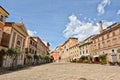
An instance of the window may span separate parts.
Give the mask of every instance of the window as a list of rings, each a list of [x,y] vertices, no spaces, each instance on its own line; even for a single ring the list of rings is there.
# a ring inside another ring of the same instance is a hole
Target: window
[[[86,53],[88,53],[88,50],[86,50]]]
[[[115,32],[113,32],[113,36],[115,36]]]
[[[104,44],[104,42],[101,43]]]
[[[81,51],[81,46],[80,49]]]
[[[94,45],[95,47],[97,46],[95,45]]]
[[[1,29],[0,30],[0,37],[2,37],[2,33],[3,33]]]
[[[37,47],[37,44],[35,44],[35,47]]]
[[[103,53],[104,55],[104,52]]]
[[[29,50],[30,54],[31,52],[31,47]]]
[[[68,49],[65,50],[68,51]]]
[[[84,50],[83,53],[84,55]]]
[[[3,17],[0,13],[0,21],[4,22],[3,21]]]
[[[34,54],[34,50],[32,50],[32,54]]]
[[[100,49],[100,43],[98,43],[98,49]]]
[[[30,43],[32,46],[32,41],[30,39]]]
[[[117,40],[117,38],[113,38],[113,41]]]
[[[113,54],[114,53],[114,49],[112,49]]]
[[[18,39],[17,44],[18,45],[20,46],[21,43]]]
[[[107,34],[107,38],[109,38],[109,34]]]
[[[34,41],[32,45],[34,46]]]
[[[111,40],[107,40],[108,44],[110,41]]]
[[[81,52],[80,50],[80,54],[81,56]]]
[[[35,55],[37,52],[38,51],[35,51]]]
[[[102,36],[102,40],[104,40],[104,36]]]

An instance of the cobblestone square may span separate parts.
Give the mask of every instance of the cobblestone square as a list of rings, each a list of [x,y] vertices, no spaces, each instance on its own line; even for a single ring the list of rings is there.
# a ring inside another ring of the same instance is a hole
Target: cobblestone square
[[[0,80],[120,80],[120,67],[118,66],[112,66],[96,64],[88,64],[72,63],[63,63],[59,62],[57,63],[52,63],[38,66],[32,67],[18,71],[16,71],[6,74],[0,75]]]

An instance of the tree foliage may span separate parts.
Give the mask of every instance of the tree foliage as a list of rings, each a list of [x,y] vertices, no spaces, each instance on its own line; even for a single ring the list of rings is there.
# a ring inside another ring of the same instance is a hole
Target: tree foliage
[[[120,48],[116,51],[119,53],[120,53]]]
[[[12,57],[12,55],[20,53],[20,50],[16,48],[11,48],[7,50],[8,55],[11,55]]]
[[[32,56],[30,55],[26,55],[26,58],[30,60],[31,58],[32,60]]]

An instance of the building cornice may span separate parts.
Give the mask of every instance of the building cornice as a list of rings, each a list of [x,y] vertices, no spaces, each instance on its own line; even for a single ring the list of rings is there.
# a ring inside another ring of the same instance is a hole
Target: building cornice
[[[7,15],[9,15],[9,14],[1,5],[0,7],[3,11],[4,10]],[[7,16],[6,15],[6,17],[7,17]]]
[[[99,34],[93,37],[92,39],[95,39],[105,34],[110,33],[110,32],[115,30],[119,28],[120,28],[120,23],[115,23],[109,26],[105,29]]]

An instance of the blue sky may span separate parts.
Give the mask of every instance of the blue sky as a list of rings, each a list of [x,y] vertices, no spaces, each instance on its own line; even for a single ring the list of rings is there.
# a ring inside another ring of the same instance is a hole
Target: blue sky
[[[83,40],[89,36],[93,34],[99,33],[99,29],[98,24],[101,19],[103,22],[103,26],[104,28],[114,23],[115,22],[120,22],[120,0],[23,0],[1,0],[0,3],[0,5],[6,9],[10,14],[10,15],[7,19],[7,21],[12,22],[18,22],[23,21],[27,28],[29,32],[30,33],[40,37],[41,39],[46,41],[50,43],[51,45],[51,47],[49,48],[53,49],[58,45],[65,42],[63,41],[67,40],[67,38],[72,36],[74,37],[78,37],[80,41]]]

